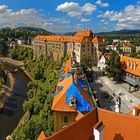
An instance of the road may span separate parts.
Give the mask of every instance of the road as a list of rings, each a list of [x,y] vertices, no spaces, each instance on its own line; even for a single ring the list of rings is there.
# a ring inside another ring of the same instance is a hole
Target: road
[[[27,82],[25,76],[22,72],[18,71],[18,72],[14,74],[15,78],[14,92],[12,96],[7,100],[3,109],[1,110],[0,111],[0,140],[5,140],[5,137],[10,134],[12,133],[12,132],[16,127],[18,123],[22,117],[24,113],[22,106],[23,102],[26,98],[26,92]]]
[[[109,110],[115,111],[115,103],[113,98],[110,102],[106,102],[105,99],[104,101],[101,94],[105,91],[106,91],[111,95],[113,95],[113,93],[111,89],[109,88],[99,79],[94,78],[94,82],[91,84],[93,89],[97,91],[97,96],[99,100],[100,106],[103,108],[107,108]],[[122,100],[120,111],[121,112],[126,114],[131,111]]]

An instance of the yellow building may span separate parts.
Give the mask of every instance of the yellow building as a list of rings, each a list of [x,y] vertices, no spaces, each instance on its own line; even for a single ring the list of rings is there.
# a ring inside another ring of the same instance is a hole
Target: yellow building
[[[92,41],[94,37],[93,31],[85,29],[87,30],[82,30],[76,33],[75,36],[54,35],[46,36],[40,36],[42,35],[37,36],[33,39],[34,43],[34,58],[38,58],[39,56],[47,54],[47,55],[52,56],[54,60],[62,60],[60,59],[66,55],[66,54],[70,57],[72,53],[75,54],[76,60],[79,63],[81,63],[82,59],[86,56],[91,58],[93,60],[93,64],[97,63],[96,59],[97,59],[96,49],[92,42]]]
[[[95,46],[96,50],[97,58],[99,61],[99,57],[101,54],[106,48],[104,40],[104,38],[100,36],[95,36],[97,37],[94,37],[92,41],[94,46]]]
[[[77,81],[81,79],[77,79],[79,77],[71,75],[73,74],[68,73],[73,69],[71,59],[67,60],[69,61],[66,61],[64,66],[63,73],[64,78],[58,82],[56,89],[55,95],[53,101],[52,107],[51,108],[53,112],[54,120],[54,132],[56,132],[69,125],[74,122],[84,114],[91,110],[92,110],[93,105],[92,101],[90,97],[86,91],[82,89],[78,83],[79,82]],[[78,69],[75,71],[79,71],[79,66]],[[62,78],[61,76],[60,80]],[[80,111],[80,115],[79,113]]]

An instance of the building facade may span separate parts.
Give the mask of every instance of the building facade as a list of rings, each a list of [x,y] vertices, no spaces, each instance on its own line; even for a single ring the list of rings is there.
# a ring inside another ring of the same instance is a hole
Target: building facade
[[[140,59],[135,58],[121,55],[120,58],[120,59],[122,66],[123,73],[122,80],[129,84],[130,86],[128,87],[130,91],[136,89],[138,89],[140,86]]]
[[[105,50],[106,49],[105,42],[103,38],[104,37],[98,36],[97,36],[93,38],[92,42],[95,47],[97,56],[96,60],[98,61],[100,57],[100,56]]]
[[[82,70],[78,63],[77,65],[76,63],[73,65],[72,59],[68,59],[70,60],[66,61],[59,76],[59,80],[56,89],[54,96],[55,94],[53,101],[51,109],[52,109],[54,118],[54,132],[56,132],[66,127],[77,120],[80,116],[81,117],[81,114],[85,114],[87,112],[91,111],[92,109],[93,104],[87,91],[82,88],[83,86],[86,89],[87,86],[84,80],[85,76]]]
[[[73,54],[74,54],[78,63],[81,63],[82,59],[84,59],[86,55],[86,57],[90,57],[94,65],[95,64],[96,66],[97,62],[97,53],[96,48],[92,42],[95,36],[94,35],[92,31],[90,30],[85,29],[78,32],[73,36],[56,35],[44,36],[39,35],[34,38],[33,40],[34,44],[33,42],[34,50],[33,48],[34,54],[34,58],[37,58],[41,56],[42,55],[46,55],[50,56],[55,60],[60,60],[66,55],[70,56],[69,57]],[[98,46],[97,50],[99,48]]]

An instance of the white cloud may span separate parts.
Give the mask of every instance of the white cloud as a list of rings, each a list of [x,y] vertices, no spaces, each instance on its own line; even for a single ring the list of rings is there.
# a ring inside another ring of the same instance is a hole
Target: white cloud
[[[62,18],[57,18],[59,17],[53,18],[47,18],[42,14],[44,13],[40,13],[40,10],[32,9],[34,8],[26,9],[21,9],[16,11],[12,9],[11,9],[6,5],[0,5],[0,28],[7,27],[11,27],[13,28],[21,26],[26,26],[37,27],[45,29],[53,32],[57,32],[62,31],[62,32],[67,30],[68,32],[69,28],[71,31],[73,27],[69,27],[70,21],[68,19]],[[63,29],[64,27],[65,25],[65,29]]]
[[[140,29],[140,5],[128,5],[128,6],[123,9],[123,10],[118,12],[116,11],[107,11],[104,13],[99,15],[98,17],[108,18],[111,21],[116,21],[117,23],[115,29]]]
[[[0,14],[1,14],[6,12],[8,7],[5,5],[0,5]]]
[[[81,6],[80,8],[79,3],[71,2],[65,2],[65,3],[58,5],[56,9],[58,11],[66,12],[75,11],[76,10],[77,11],[81,10]]]
[[[86,3],[82,6],[79,5],[79,3],[73,2],[67,2],[63,3],[57,6],[56,11],[59,11],[67,13],[68,16],[73,17],[79,17],[85,14],[90,14],[94,11],[96,10],[96,6],[90,3]]]
[[[86,18],[82,18],[81,21],[82,22],[90,22],[91,20]]]
[[[97,0],[95,3],[99,6],[104,7],[109,7],[109,3],[105,2],[107,3],[103,3],[101,0]]]
[[[69,11],[71,12],[68,12],[68,16],[73,17],[78,17],[82,16],[82,12],[73,11]]]
[[[106,21],[104,20],[106,19],[104,19],[100,20],[101,23]]]
[[[96,6],[92,4],[88,3],[86,3],[82,8],[82,10],[88,14],[90,14],[94,11],[96,10]]]

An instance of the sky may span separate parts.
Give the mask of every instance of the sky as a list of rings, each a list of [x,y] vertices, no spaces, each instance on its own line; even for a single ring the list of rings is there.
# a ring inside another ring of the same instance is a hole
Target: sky
[[[84,28],[89,29],[96,33],[99,32],[103,32],[116,30],[129,29],[140,29],[140,0],[65,0],[10,0],[0,0],[0,28],[7,27],[15,28],[16,27],[23,26],[38,27],[52,32],[56,32],[60,33],[77,31]]]

